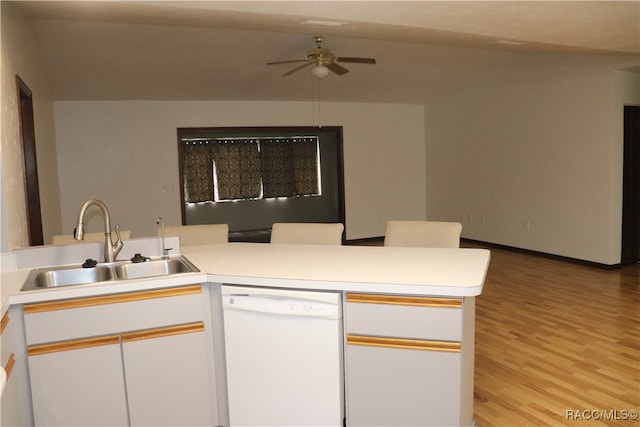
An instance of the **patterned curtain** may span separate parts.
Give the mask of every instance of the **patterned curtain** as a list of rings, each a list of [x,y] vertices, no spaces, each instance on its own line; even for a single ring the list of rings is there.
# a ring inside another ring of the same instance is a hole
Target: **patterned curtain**
[[[208,201],[213,200],[213,176],[212,153],[207,143],[203,141],[196,141],[192,142],[185,142],[182,146],[184,187],[185,201],[192,203]]]
[[[293,165],[293,153],[292,146],[289,139],[265,139],[261,141],[260,155],[261,157],[261,166],[264,197],[286,197],[295,195],[295,183]]]
[[[318,181],[318,168],[319,160],[318,145],[317,138],[301,138],[293,140],[293,152],[294,178],[297,195],[314,195],[319,194]]]
[[[242,140],[233,140],[219,141],[213,145],[213,155],[215,175],[215,184],[216,200],[251,199],[261,197],[261,184],[258,140],[244,139]]]
[[[317,138],[278,138],[276,139],[262,139],[260,148],[262,177],[264,192],[264,197],[286,197],[300,195],[310,195],[319,194],[318,181],[318,161]]]
[[[318,180],[318,137],[300,137],[296,138],[210,139],[183,141],[182,152],[185,202],[193,203],[198,202],[251,199],[266,197],[285,197],[319,194]]]

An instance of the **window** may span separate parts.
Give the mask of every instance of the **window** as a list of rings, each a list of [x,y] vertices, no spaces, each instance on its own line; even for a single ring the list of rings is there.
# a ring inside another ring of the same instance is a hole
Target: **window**
[[[280,127],[202,127],[177,129],[178,173],[180,197],[175,199],[180,205],[183,225],[223,223],[229,224],[231,241],[261,241],[275,222],[345,222],[343,172],[343,132],[340,126],[307,127]]]
[[[211,138],[182,138],[181,155],[185,203],[248,200],[266,198],[312,196],[321,194],[319,147],[319,138],[315,136],[281,137]]]

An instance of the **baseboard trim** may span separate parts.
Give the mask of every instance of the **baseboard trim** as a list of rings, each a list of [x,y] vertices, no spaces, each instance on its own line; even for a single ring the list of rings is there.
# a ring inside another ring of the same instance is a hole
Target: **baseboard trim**
[[[475,245],[484,246],[490,249],[492,248],[530,255],[579,265],[591,267],[607,270],[615,270],[624,266],[620,263],[616,264],[607,264],[558,255],[544,252],[521,248],[511,246],[488,242],[465,238],[461,238],[461,242]]]
[[[461,238],[461,243],[465,243],[485,247],[489,249],[497,249],[530,255],[585,266],[606,270],[615,270],[624,267],[622,263],[614,264],[607,264],[590,261],[532,250],[494,243],[466,238]],[[384,236],[356,239],[346,240],[344,245],[366,245],[371,246],[378,245],[382,245],[384,241]]]
[[[346,245],[354,245],[358,246],[367,245],[371,246],[374,245],[382,245],[384,241],[384,236],[379,236],[381,237],[375,237],[356,239],[345,240],[344,243]]]

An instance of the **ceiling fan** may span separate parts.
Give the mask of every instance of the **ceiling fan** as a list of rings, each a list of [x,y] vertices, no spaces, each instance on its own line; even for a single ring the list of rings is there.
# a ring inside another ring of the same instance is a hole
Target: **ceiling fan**
[[[293,60],[270,62],[266,65],[273,65],[291,63],[303,62],[305,63],[283,74],[282,77],[288,76],[308,66],[312,66],[312,73],[316,78],[321,79],[325,77],[332,71],[338,75],[342,75],[350,71],[338,63],[353,63],[376,64],[376,60],[372,58],[346,57],[336,57],[330,49],[322,47],[322,36],[315,36],[316,47],[308,50],[306,59]]]

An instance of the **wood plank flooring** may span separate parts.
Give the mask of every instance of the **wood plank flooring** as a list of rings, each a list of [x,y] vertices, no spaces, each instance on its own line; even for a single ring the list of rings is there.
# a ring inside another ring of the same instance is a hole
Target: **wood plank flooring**
[[[640,264],[612,271],[500,249],[491,249],[492,258],[483,293],[476,301],[475,418],[479,427],[502,426],[635,426],[640,425],[637,415],[640,405]]]

